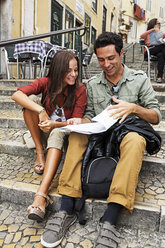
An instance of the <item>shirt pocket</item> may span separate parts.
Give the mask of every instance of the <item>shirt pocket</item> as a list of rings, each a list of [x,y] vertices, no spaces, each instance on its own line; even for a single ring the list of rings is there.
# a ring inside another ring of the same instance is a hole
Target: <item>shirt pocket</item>
[[[93,97],[94,108],[96,115],[102,112],[108,105],[108,104],[105,97],[95,97],[94,99]]]

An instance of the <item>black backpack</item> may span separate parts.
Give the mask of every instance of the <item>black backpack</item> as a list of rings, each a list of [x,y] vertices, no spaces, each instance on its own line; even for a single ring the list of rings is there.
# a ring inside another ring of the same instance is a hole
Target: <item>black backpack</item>
[[[84,210],[85,200],[88,198],[107,198],[109,194],[109,190],[112,180],[113,176],[119,157],[109,157],[103,156],[105,157],[99,157],[91,160],[82,171],[82,189],[83,195],[81,199],[76,202],[76,209],[78,213],[79,217],[79,223],[84,225],[86,221],[84,217]]]

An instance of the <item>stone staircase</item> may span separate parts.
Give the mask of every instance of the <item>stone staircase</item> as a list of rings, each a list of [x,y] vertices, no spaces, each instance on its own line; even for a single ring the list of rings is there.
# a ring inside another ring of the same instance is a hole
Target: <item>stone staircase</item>
[[[33,165],[35,160],[35,154],[33,149],[29,150],[23,142],[22,135],[27,129],[23,120],[21,108],[11,100],[11,96],[18,86],[28,84],[28,80],[24,81],[18,80],[16,81],[0,80],[0,198],[1,202],[7,202],[26,207],[32,203],[34,195],[41,181],[42,177],[34,173]],[[143,164],[136,193],[135,209],[132,215],[128,214],[127,211],[123,211],[120,216],[118,224],[120,228],[125,228],[145,230],[162,233],[165,231],[165,149],[165,92],[165,85],[152,82],[155,89],[157,97],[160,103],[162,111],[163,119],[159,125],[154,125],[155,129],[159,132],[162,138],[162,147],[159,153],[153,156],[151,156],[146,153],[144,157]],[[88,199],[86,205],[86,213],[90,222],[94,221],[99,219],[106,207],[106,201],[102,199],[103,200]],[[50,195],[54,202],[50,210],[55,211],[59,209],[61,196],[57,194],[58,179],[62,164],[61,164],[57,174],[52,182],[50,190]],[[67,246],[70,247],[84,247],[82,246]],[[120,246],[122,248],[128,246]]]

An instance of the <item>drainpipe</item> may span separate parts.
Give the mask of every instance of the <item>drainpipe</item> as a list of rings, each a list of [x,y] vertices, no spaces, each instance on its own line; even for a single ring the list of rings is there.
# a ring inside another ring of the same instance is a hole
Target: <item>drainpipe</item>
[[[34,29],[33,33],[36,34],[38,34],[37,19],[37,13],[38,15],[37,10],[38,2],[37,1],[39,0],[34,0]]]
[[[24,35],[24,0],[22,0],[22,6],[21,11],[22,9],[21,13],[22,11],[21,16],[21,37],[25,36]]]

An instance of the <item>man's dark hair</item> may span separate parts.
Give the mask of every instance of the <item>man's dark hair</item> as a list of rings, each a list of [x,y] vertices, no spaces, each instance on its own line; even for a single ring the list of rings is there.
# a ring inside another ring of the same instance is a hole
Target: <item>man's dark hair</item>
[[[120,53],[123,47],[123,41],[120,35],[117,34],[112,32],[103,32],[103,33],[99,35],[95,42],[94,47],[95,54],[97,54],[97,48],[104,47],[105,47],[112,44],[115,45],[116,52],[120,55]]]

